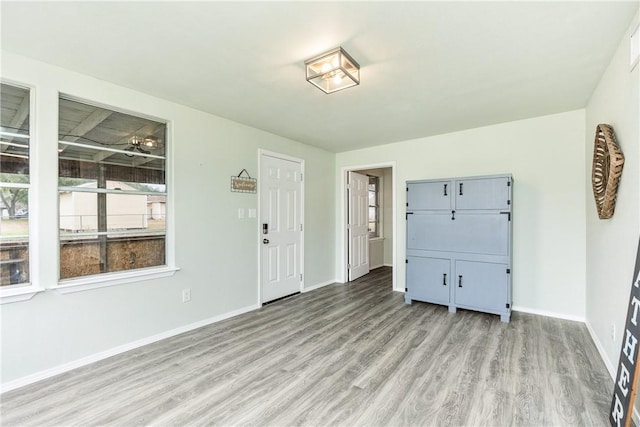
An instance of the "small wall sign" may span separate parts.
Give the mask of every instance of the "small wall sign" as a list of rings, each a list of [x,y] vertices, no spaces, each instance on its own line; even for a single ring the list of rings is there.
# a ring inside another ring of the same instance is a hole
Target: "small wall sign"
[[[243,169],[237,176],[231,176],[231,192],[253,193],[257,193],[257,179],[251,178],[249,174],[246,170],[247,169]],[[246,173],[246,177],[241,176]]]
[[[639,345],[640,331],[640,244],[639,242],[633,277],[622,345],[617,372],[609,417],[611,425],[618,427],[629,427],[632,423],[633,404],[637,390],[639,369],[638,368],[640,350]]]

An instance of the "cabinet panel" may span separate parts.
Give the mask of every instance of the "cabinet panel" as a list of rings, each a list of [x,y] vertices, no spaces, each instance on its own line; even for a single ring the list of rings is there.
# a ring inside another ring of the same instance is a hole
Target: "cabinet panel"
[[[430,182],[407,183],[407,211],[422,210],[451,210],[451,197],[452,191],[451,187],[452,181],[434,181]]]
[[[448,234],[451,244],[452,250],[459,252],[495,255],[508,256],[509,252],[509,215],[497,213],[479,213],[469,211],[465,212],[456,212],[455,217],[455,226],[450,230],[445,230]]]
[[[413,299],[441,304],[448,304],[450,299],[450,260],[446,259],[415,257],[407,257],[406,275],[408,294]]]
[[[456,241],[450,237],[455,233],[455,221],[450,220],[452,216],[451,212],[437,213],[431,213],[415,212],[407,217],[407,248],[410,249],[440,251],[451,251],[455,250]]]
[[[482,210],[505,210],[509,209],[510,189],[508,185],[511,179],[504,177],[498,178],[466,179],[456,180],[454,185],[455,203],[455,210],[475,209]]]
[[[455,263],[454,283],[455,304],[459,305],[463,305],[475,308],[503,312],[507,311],[506,304],[508,301],[507,289],[508,283],[507,265],[490,263],[457,260]]]

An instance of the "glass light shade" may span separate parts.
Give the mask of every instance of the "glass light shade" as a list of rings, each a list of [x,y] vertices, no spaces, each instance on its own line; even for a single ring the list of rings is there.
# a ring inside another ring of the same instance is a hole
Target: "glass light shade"
[[[360,66],[343,48],[339,47],[305,61],[306,71],[306,79],[311,83],[327,94],[354,86],[360,84]]]
[[[148,149],[156,149],[158,146],[158,139],[150,136],[146,137],[137,136],[133,136],[129,138],[129,144],[135,147],[144,147]]]

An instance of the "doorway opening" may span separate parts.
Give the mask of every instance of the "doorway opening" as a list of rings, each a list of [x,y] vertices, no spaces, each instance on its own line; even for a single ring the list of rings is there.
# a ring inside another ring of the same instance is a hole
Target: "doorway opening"
[[[377,269],[384,267],[393,269],[392,278],[392,286],[394,291],[397,283],[396,274],[396,194],[395,162],[346,167],[342,168],[343,210],[341,232],[343,236],[342,254],[340,258],[342,262],[342,282],[351,282]]]

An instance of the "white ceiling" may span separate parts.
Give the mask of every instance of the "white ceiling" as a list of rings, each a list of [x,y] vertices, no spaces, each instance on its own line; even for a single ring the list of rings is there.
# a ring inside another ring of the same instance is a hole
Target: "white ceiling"
[[[289,138],[337,152],[569,110],[583,108],[638,8],[638,1],[568,2],[241,2],[1,2],[2,48],[186,105]],[[361,85],[328,96],[304,80],[304,60],[341,44],[361,65]]]

